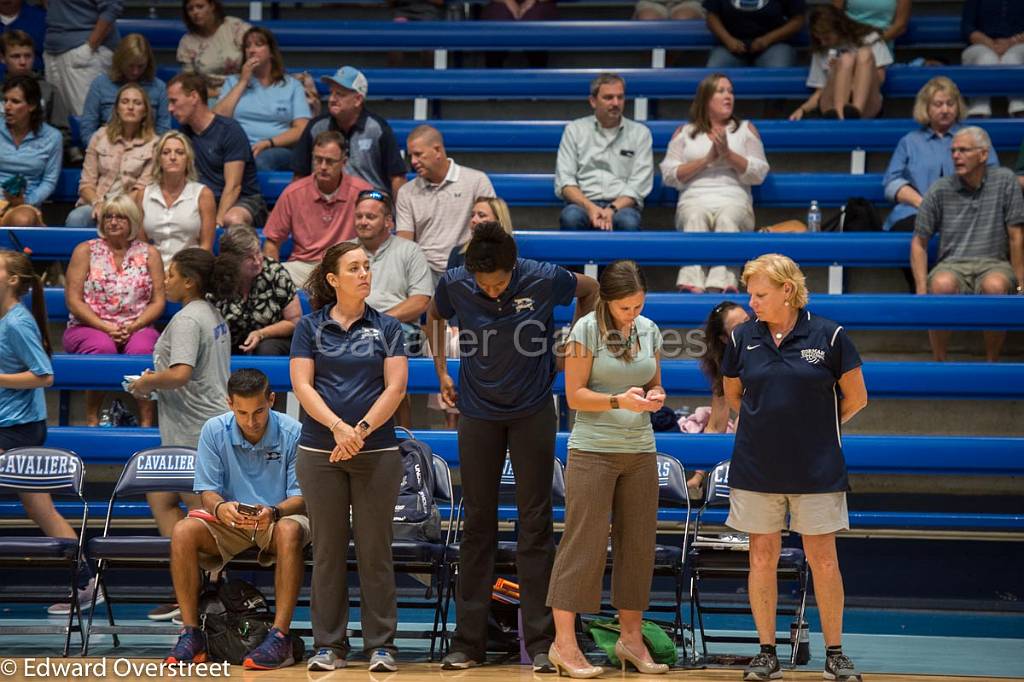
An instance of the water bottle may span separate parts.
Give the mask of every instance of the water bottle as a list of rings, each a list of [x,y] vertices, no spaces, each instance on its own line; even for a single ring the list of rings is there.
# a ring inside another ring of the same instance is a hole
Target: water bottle
[[[99,425],[101,427],[113,427],[113,422],[111,413],[109,409],[106,409],[101,411]]]
[[[807,228],[808,232],[820,232],[821,228],[822,216],[817,201],[812,201],[807,216]]]
[[[796,664],[801,665],[805,665],[810,661],[809,636],[808,622],[804,621],[800,622],[793,621],[790,625],[790,631],[791,641],[797,648]]]

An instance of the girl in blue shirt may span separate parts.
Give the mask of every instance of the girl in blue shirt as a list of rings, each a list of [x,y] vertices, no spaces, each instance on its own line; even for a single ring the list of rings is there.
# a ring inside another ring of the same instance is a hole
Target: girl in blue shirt
[[[0,453],[13,448],[44,446],[47,434],[45,398],[43,388],[53,385],[53,371],[50,359],[52,349],[47,329],[47,318],[43,286],[26,254],[0,249],[0,346],[5,350],[0,355]],[[49,493],[18,493],[27,516],[49,537],[77,540],[76,533],[57,511]],[[85,609],[91,604],[94,586],[84,561],[78,584],[80,605]],[[48,612],[53,615],[68,615],[71,604],[63,603],[50,606]],[[31,314],[19,300],[31,289],[33,310]],[[101,603],[104,597],[100,594],[97,603]]]

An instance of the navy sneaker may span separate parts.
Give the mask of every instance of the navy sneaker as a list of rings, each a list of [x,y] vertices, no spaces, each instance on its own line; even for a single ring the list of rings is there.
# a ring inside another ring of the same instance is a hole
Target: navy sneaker
[[[293,652],[291,636],[273,626],[261,644],[246,655],[243,663],[244,669],[255,670],[271,670],[294,665],[295,662]]]
[[[784,677],[777,656],[778,655],[761,652],[754,656],[748,665],[745,670],[743,679],[749,682],[766,682]]]
[[[178,641],[170,654],[166,657],[164,662],[168,664],[193,663],[203,663],[208,660],[206,636],[198,627],[184,626],[180,632]]]

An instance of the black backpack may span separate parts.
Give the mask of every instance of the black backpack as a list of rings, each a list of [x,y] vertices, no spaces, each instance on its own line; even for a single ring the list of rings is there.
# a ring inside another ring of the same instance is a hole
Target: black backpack
[[[870,201],[862,197],[850,197],[842,208],[831,218],[822,225],[822,231],[843,232],[868,231],[881,231],[883,224],[877,209]]]
[[[398,444],[405,471],[394,510],[393,521],[394,538],[427,542],[437,542],[441,536],[441,523],[440,512],[433,498],[434,481],[433,462],[433,452],[429,445],[414,438],[409,431],[402,429],[408,436]]]
[[[200,597],[199,608],[201,627],[206,636],[208,653],[211,660],[238,665],[242,664],[246,655],[261,644],[273,625],[274,617],[264,596],[258,588],[243,580],[224,580],[207,588]],[[291,635],[294,660],[301,661],[305,656],[305,647],[301,637]]]

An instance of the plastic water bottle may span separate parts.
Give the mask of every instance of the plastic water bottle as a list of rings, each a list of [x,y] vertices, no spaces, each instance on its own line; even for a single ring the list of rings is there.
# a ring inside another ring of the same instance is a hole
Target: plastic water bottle
[[[111,413],[109,409],[105,409],[101,411],[99,426],[102,427],[113,427],[113,422]]]
[[[817,201],[812,201],[807,216],[807,228],[808,232],[820,232],[821,229],[822,217]]]

